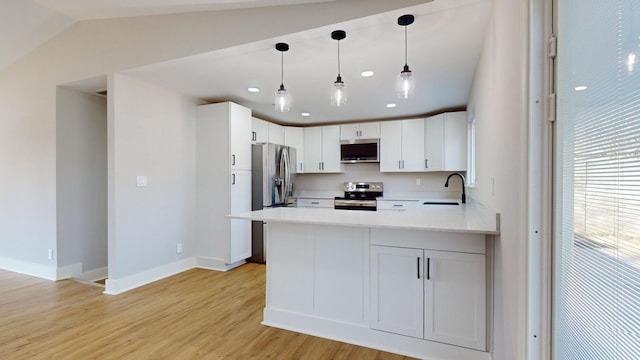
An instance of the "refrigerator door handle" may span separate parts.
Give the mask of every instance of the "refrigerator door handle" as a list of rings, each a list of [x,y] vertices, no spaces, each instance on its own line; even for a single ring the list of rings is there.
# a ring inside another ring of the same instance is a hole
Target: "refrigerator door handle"
[[[283,184],[282,201],[286,204],[289,195],[289,191],[291,186],[291,181],[289,161],[289,155],[288,148],[282,148],[281,161],[281,175],[284,179]]]

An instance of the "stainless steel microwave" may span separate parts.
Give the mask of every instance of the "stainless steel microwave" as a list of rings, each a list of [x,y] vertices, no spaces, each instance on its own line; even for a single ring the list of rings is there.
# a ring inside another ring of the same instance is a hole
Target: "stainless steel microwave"
[[[352,140],[342,140],[340,146],[341,163],[375,163],[379,162],[379,139],[356,139]]]

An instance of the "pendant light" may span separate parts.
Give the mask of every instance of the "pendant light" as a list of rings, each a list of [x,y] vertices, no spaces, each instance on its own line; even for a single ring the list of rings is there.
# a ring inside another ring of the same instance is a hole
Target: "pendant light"
[[[331,104],[338,107],[346,104],[346,89],[340,73],[340,40],[346,39],[346,32],[342,30],[336,30],[331,33],[331,38],[338,41],[338,74],[335,82],[333,83],[331,100]]]
[[[398,25],[403,26],[405,31],[405,64],[398,78],[397,89],[397,93],[398,97],[406,99],[413,95],[415,90],[415,80],[413,76],[412,72],[409,68],[407,60],[407,26],[414,22],[414,16],[409,14],[398,17]]]
[[[281,83],[275,94],[275,98],[274,102],[275,110],[279,112],[287,112],[290,110],[291,102],[291,98],[289,94],[285,88],[283,82],[283,75],[284,71],[283,62],[283,53],[289,50],[289,45],[285,43],[277,43],[275,46],[276,50],[281,51]]]

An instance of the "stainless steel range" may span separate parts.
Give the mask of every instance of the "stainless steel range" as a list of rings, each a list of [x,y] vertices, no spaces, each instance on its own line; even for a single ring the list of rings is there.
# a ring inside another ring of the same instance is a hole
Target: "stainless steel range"
[[[383,195],[383,182],[344,182],[344,197],[335,197],[334,202],[334,209],[355,210],[360,210],[377,211],[377,202],[376,198]]]

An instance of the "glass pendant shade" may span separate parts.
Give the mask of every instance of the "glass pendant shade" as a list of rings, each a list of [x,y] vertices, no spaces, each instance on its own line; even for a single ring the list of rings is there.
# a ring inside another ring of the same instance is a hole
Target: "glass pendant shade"
[[[291,105],[291,98],[289,94],[282,83],[279,88],[276,92],[274,102],[275,110],[279,112],[289,112]]]
[[[405,65],[403,70],[400,74],[397,81],[397,94],[398,98],[406,99],[414,95],[415,91],[415,79],[411,71],[407,65]]]
[[[331,104],[338,107],[346,104],[347,97],[346,88],[345,84],[339,75],[336,80],[333,84],[332,89]]]

